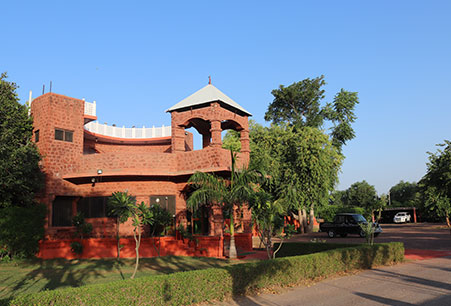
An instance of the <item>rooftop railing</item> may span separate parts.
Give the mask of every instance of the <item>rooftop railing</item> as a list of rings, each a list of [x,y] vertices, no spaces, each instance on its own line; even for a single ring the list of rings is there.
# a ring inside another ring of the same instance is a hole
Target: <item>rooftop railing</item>
[[[84,114],[87,115],[92,116],[96,116],[96,101],[91,102],[93,103],[87,102],[85,100],[84,109]]]
[[[141,128],[137,128],[133,127],[131,128],[111,126],[106,124],[101,124],[97,122],[90,122],[85,125],[85,129],[93,133],[112,137],[123,138],[148,138],[167,137],[171,136],[171,126],[167,126],[147,128],[144,126]]]

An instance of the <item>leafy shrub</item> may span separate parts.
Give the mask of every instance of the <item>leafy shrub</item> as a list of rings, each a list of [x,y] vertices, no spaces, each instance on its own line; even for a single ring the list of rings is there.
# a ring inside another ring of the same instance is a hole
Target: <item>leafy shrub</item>
[[[83,252],[83,247],[82,243],[78,242],[79,241],[75,241],[70,244],[71,250],[73,252],[78,255],[81,255]]]
[[[1,254],[11,257],[32,257],[39,251],[39,241],[44,237],[44,230],[45,218],[47,210],[45,204],[36,204],[28,207],[15,207],[13,206],[0,209],[0,249],[2,249]]]
[[[238,264],[222,268],[216,268],[145,277],[132,280],[117,281],[105,284],[90,285],[82,287],[47,291],[39,293],[19,296],[12,301],[10,305],[186,305],[208,301],[219,300],[235,295],[239,295],[258,291],[267,288],[283,286],[284,287],[298,285],[310,280],[335,274],[339,272],[370,268],[374,266],[390,264],[402,261],[404,257],[404,248],[402,243],[388,243],[370,246],[366,245],[330,250],[325,252],[307,255],[281,258],[249,263]]]
[[[284,243],[281,248],[277,254],[278,258],[291,256],[295,256],[304,255],[321,252],[339,248],[355,247],[355,244],[349,244],[327,243],[301,243],[303,242],[295,243],[290,242],[288,243]],[[280,244],[276,243],[274,245],[274,249],[277,249]]]

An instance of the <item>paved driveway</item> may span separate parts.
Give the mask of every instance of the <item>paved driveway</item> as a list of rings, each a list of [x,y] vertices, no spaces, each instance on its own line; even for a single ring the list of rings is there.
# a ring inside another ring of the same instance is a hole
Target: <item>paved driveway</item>
[[[451,239],[450,230],[443,228],[442,224],[418,223],[409,223],[407,224],[382,224],[383,233],[375,238],[375,242],[390,242],[395,241],[404,243],[406,249],[419,249],[428,250],[451,251]],[[347,236],[346,238],[336,237],[338,238],[329,238],[326,233],[311,233],[313,234],[301,235],[297,235],[289,241],[309,241],[314,238],[325,240],[332,243],[360,243],[365,242],[365,238],[361,238],[356,235]]]
[[[240,297],[219,305],[327,305],[339,306],[360,305],[391,305],[398,306],[421,305],[451,305],[451,256],[424,260],[412,261],[394,266],[380,268],[364,271],[354,275],[329,279],[318,283],[310,287],[300,287],[289,290],[281,294],[264,294],[254,297]],[[375,242],[387,242],[396,241],[403,242],[407,252],[427,253],[440,256],[451,253],[451,236],[449,231],[439,224],[382,224],[383,232],[379,237],[375,238]],[[333,243],[363,243],[365,239],[355,236],[349,236],[345,238],[329,238],[326,233],[313,233],[304,235],[296,235],[290,241],[309,241],[314,238]],[[417,258],[429,258],[427,256]]]
[[[394,266],[378,268],[361,272],[355,275],[328,279],[309,287],[300,287],[288,290],[281,294],[263,294],[258,296],[237,298],[219,305],[240,305],[244,306],[263,305],[328,305],[339,306],[362,305],[390,305],[399,306],[422,305],[451,305],[451,257],[443,257],[427,260],[415,261]]]

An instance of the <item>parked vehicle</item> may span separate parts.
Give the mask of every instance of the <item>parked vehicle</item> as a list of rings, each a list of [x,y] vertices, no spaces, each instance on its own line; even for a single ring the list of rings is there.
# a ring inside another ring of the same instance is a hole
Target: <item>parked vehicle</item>
[[[361,237],[365,237],[365,232],[361,229],[360,224],[368,224],[367,220],[360,214],[346,213],[341,213],[336,215],[333,222],[325,222],[320,224],[320,232],[326,232],[330,238],[334,238],[338,235],[345,238],[348,234],[355,234]],[[376,237],[383,231],[378,223],[373,223],[373,227],[375,228],[374,235]]]
[[[398,212],[394,217],[393,221],[396,223],[404,223],[409,222],[411,221],[411,217],[409,213],[405,212]]]

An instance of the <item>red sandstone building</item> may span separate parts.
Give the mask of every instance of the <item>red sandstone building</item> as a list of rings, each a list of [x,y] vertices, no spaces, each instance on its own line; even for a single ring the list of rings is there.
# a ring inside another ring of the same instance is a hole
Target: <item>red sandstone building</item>
[[[45,188],[38,199],[48,206],[48,216],[45,228],[45,238],[41,243],[39,256],[43,258],[74,257],[70,249],[75,230],[71,223],[72,217],[79,212],[83,213],[87,221],[93,225],[92,238],[83,240],[85,258],[116,257],[115,241],[116,219],[107,217],[106,202],[113,192],[126,190],[135,197],[138,203],[157,204],[168,210],[174,217],[173,231],[174,235],[161,238],[155,243],[160,243],[162,255],[196,255],[222,257],[223,253],[223,220],[221,209],[217,207],[204,208],[194,212],[186,210],[185,192],[187,181],[195,171],[210,172],[225,176],[230,173],[231,160],[230,152],[222,148],[221,131],[228,129],[239,131],[241,136],[241,151],[238,155],[238,165],[246,165],[249,160],[249,142],[248,119],[251,114],[215,87],[209,84],[167,110],[171,115],[171,127],[129,128],[104,125],[96,122],[96,104],[50,92],[32,100],[31,113],[34,119],[34,139],[42,156],[42,168],[46,175]],[[237,235],[237,246],[247,251],[252,247],[249,211],[244,211],[239,218],[241,233]],[[198,243],[194,246],[179,238],[174,229],[181,224],[196,233]],[[134,256],[134,239],[125,238],[120,241],[125,246],[120,254],[124,257]],[[145,238],[139,251],[144,256],[156,256],[151,239]],[[193,150],[193,135],[185,130],[193,126],[202,137],[202,150]],[[132,233],[131,223],[120,225],[121,237],[130,237]]]

